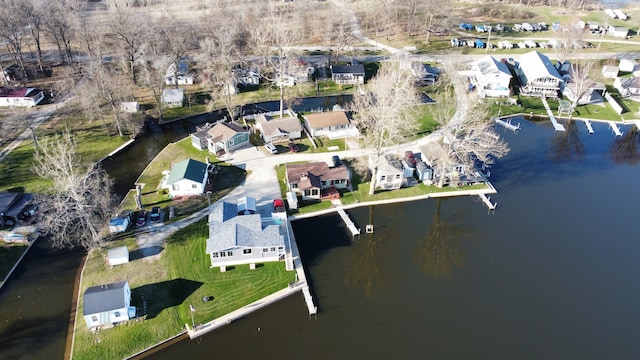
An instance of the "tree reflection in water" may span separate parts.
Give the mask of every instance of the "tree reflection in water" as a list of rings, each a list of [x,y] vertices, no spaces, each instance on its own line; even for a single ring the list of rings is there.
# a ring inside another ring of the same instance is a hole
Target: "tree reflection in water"
[[[624,133],[622,137],[616,139],[611,148],[611,154],[613,161],[620,164],[624,163],[635,164],[640,161],[640,132],[637,126],[632,126],[628,131]]]
[[[419,267],[423,274],[427,277],[431,276],[438,279],[451,279],[454,270],[464,264],[464,239],[477,243],[473,233],[468,229],[456,224],[450,219],[442,218],[441,211],[442,199],[437,198],[435,214],[429,230],[424,238],[418,241],[418,245],[413,254],[413,259]],[[459,217],[458,213],[455,217]]]
[[[556,160],[567,160],[572,159],[574,155],[578,158],[583,156],[584,144],[579,140],[577,124],[575,120],[571,119],[566,122],[564,132],[557,131],[552,139],[549,152],[552,158]]]
[[[350,267],[345,274],[345,282],[351,287],[362,287],[366,297],[370,299],[373,295],[389,289],[389,283],[395,268],[388,263],[392,257],[389,253],[390,249],[389,243],[394,237],[387,234],[394,234],[393,228],[383,226],[376,227],[374,233],[369,234],[363,233],[355,238],[352,244],[353,249],[349,252],[350,256],[348,263]],[[374,206],[369,206],[369,215],[368,224],[374,224]],[[400,223],[390,218],[389,224]],[[384,216],[393,216],[394,212],[389,212]]]

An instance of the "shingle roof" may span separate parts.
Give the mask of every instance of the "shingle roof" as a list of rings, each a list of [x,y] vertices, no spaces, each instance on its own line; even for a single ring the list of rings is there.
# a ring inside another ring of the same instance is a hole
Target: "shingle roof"
[[[167,180],[167,185],[169,185],[179,181],[185,179],[201,183],[203,180],[207,170],[207,164],[191,159],[187,159],[173,165],[171,172]]]
[[[530,81],[548,76],[562,80],[562,78],[547,56],[536,51],[531,52],[521,55],[520,66],[527,80]]]
[[[289,183],[298,184],[302,190],[311,186],[316,187],[320,187],[320,181],[323,180],[328,181],[332,180],[345,179],[349,179],[349,171],[345,166],[341,166],[330,168],[326,162],[315,162],[311,163],[286,165],[287,178]]]
[[[177,89],[173,88],[171,89],[167,89],[163,90],[162,97],[162,101],[165,102],[175,102],[182,101],[184,98],[184,90],[182,89]]]
[[[224,222],[236,216],[238,212],[237,204],[225,202],[218,202],[210,207],[209,218],[209,222],[215,221],[216,222]]]
[[[213,138],[224,137],[228,139],[232,137],[236,134],[240,132],[247,132],[249,131],[242,128],[242,127],[234,123],[217,122],[212,128],[208,130],[208,134],[212,136]]]
[[[269,225],[262,230],[262,218],[259,214],[243,215],[238,217],[236,212],[234,217],[228,219],[223,222],[213,220],[210,213],[209,234],[206,244],[206,254],[239,247],[249,248],[258,247],[283,246],[284,239],[276,225]],[[212,209],[212,211],[220,211]]]
[[[476,65],[481,74],[488,76],[506,76],[511,77],[511,73],[505,64],[497,60],[491,56],[486,56],[476,62]]]
[[[346,65],[342,66],[338,65],[333,65],[331,68],[332,73],[335,74],[364,74],[365,72],[364,66],[362,64],[359,64],[355,65]]]
[[[315,113],[304,115],[308,122],[311,128],[320,128],[337,125],[349,124],[349,120],[345,112],[341,111],[333,111],[327,112]]]
[[[18,88],[9,88],[4,87],[0,88],[0,97],[23,97],[32,96],[29,94],[33,91],[37,89],[32,88],[26,88],[22,87]]]
[[[125,307],[125,301],[124,290],[127,280],[113,283],[90,287],[84,292],[83,301],[84,315],[94,314],[121,308]]]
[[[262,132],[267,135],[272,136],[289,133],[291,132],[302,131],[302,126],[298,118],[294,117],[275,118],[262,114],[260,114],[256,119],[262,129]]]

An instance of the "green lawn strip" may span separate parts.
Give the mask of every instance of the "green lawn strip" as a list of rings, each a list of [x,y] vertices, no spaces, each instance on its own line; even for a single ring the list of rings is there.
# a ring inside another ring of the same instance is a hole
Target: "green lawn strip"
[[[20,257],[29,247],[25,244],[7,244],[1,243],[0,250],[0,281],[4,280],[4,279]]]
[[[90,255],[83,273],[83,281],[80,291],[81,296],[88,287],[117,281],[128,280],[132,291],[132,306],[142,307],[142,298],[146,301],[147,315],[143,321],[134,321],[92,334],[86,327],[82,315],[82,300],[78,300],[79,310],[75,335],[73,359],[109,359],[126,357],[182,332],[185,324],[191,324],[190,304],[198,311],[194,315],[195,323],[204,323],[287,287],[290,282],[295,280],[295,273],[286,271],[283,262],[269,263],[250,271],[248,265],[237,266],[223,274],[217,268],[210,268],[210,261],[205,251],[208,228],[207,219],[205,218],[180,230],[169,239],[158,260],[150,261],[139,259],[111,268],[105,262],[107,249],[95,250]],[[109,247],[127,245],[133,254],[137,248],[134,238],[128,238],[108,243]],[[214,300],[202,303],[203,296],[215,296]]]

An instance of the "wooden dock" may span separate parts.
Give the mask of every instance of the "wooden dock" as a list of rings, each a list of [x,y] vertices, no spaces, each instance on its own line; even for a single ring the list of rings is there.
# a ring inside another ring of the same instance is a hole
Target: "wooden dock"
[[[481,199],[489,209],[490,210],[495,210],[495,209],[497,206],[497,201],[496,203],[492,203],[489,197],[488,197],[484,194],[479,194],[479,196]]]
[[[494,118],[494,122],[497,124],[502,126],[511,131],[515,132],[520,129],[520,123],[516,124],[518,125],[513,125],[511,122],[511,118],[510,118],[506,121],[499,118]]]
[[[591,120],[586,119],[584,120],[585,124],[585,125],[589,134],[593,134],[594,132],[592,125],[590,121]]]
[[[562,124],[558,123],[549,106],[547,102],[545,97],[542,97],[541,99],[545,108],[546,109],[551,122],[553,126],[556,131],[565,131],[565,127]]]
[[[360,233],[360,229],[356,227],[352,220],[350,219],[346,213],[343,208],[338,208],[337,211],[338,213],[342,218],[345,223],[352,234],[353,236],[361,234]]]
[[[610,126],[611,127],[613,131],[616,136],[620,136],[624,135],[622,133],[616,124],[617,123],[611,122],[609,122]]]

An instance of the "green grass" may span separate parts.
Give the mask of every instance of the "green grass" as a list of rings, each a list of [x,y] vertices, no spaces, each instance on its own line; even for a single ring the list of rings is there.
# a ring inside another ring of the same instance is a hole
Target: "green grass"
[[[204,252],[208,233],[206,218],[179,231],[168,241],[160,259],[153,261],[139,259],[110,269],[105,263],[106,250],[96,250],[90,254],[83,276],[83,281],[80,293],[84,293],[87,287],[127,279],[132,290],[132,306],[141,306],[143,296],[147,304],[147,318],[142,321],[134,321],[92,334],[86,327],[82,316],[82,300],[78,301],[80,316],[77,320],[73,359],[105,359],[122,358],[144,349],[183,331],[185,324],[191,324],[190,304],[198,310],[194,315],[196,323],[204,323],[284,288],[295,279],[295,272],[286,272],[282,262],[269,263],[250,271],[248,265],[237,266],[222,274],[218,268],[210,268],[210,261]],[[109,244],[115,246],[127,245],[132,252],[136,248],[135,239],[129,238]],[[214,296],[214,300],[205,303],[201,300],[203,296]]]
[[[0,248],[0,282],[4,279],[20,257],[29,247],[25,244],[3,244]]]

